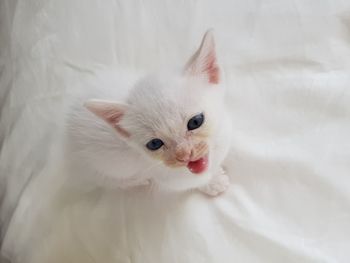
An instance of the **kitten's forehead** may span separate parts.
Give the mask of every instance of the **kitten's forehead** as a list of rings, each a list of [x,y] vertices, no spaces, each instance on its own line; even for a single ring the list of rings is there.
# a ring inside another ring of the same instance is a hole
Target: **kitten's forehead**
[[[149,111],[153,112],[161,111],[175,113],[186,109],[199,103],[203,92],[198,92],[198,86],[199,84],[180,75],[168,75],[164,74],[163,76],[155,75],[146,77],[139,82],[132,91],[129,97],[128,103],[146,112]]]
[[[188,88],[188,82],[185,78],[177,77],[165,77],[161,78],[156,76],[151,76],[139,82],[129,96],[128,104],[131,106],[132,114],[139,124],[143,126],[143,128],[148,129],[154,132],[162,132],[166,134],[176,134],[180,131],[187,118],[194,114],[197,111],[201,111],[199,95],[194,98],[190,88]]]

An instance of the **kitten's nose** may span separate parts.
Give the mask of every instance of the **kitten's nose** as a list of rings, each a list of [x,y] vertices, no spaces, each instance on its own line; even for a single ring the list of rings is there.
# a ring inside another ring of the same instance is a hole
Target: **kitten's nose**
[[[178,161],[182,162],[186,162],[190,160],[191,154],[192,151],[190,146],[185,144],[181,144],[177,146],[175,150],[175,157]]]

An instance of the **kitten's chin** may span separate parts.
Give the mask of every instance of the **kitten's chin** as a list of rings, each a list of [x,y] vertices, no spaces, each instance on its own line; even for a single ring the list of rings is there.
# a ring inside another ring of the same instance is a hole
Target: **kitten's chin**
[[[163,174],[154,178],[154,182],[158,185],[161,190],[170,191],[183,191],[198,188],[207,184],[211,181],[212,174],[207,170],[199,174],[195,174],[191,172],[185,167],[181,169],[164,170]]]
[[[161,168],[157,174],[159,174],[153,178],[155,182],[161,190],[178,191],[183,191],[198,188],[208,184],[212,176],[210,170],[211,163],[209,159],[209,155],[207,154],[196,160],[190,162],[185,166],[175,168],[173,167]]]

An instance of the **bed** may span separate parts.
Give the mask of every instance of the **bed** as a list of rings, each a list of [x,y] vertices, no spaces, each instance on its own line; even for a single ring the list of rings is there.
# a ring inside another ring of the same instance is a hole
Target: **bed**
[[[175,1],[67,0],[1,0],[0,5],[0,143],[0,208],[2,257],[12,263],[43,262],[179,263],[268,262],[349,262],[350,250],[350,2],[337,0],[308,1],[296,0]],[[62,104],[85,74],[93,74],[96,67],[124,67],[134,69],[155,69],[168,65],[180,65],[195,50],[202,35],[209,27],[214,29],[221,63],[225,71],[229,88],[228,95],[234,128],[232,134],[233,144],[226,162],[232,185],[226,193],[216,198],[210,198],[194,192],[167,196],[147,195],[142,192],[124,192],[105,190],[90,192],[81,197],[71,199],[67,206],[54,206],[50,228],[36,218],[37,208],[45,199],[54,183],[47,178],[59,169],[52,155],[61,139],[57,131],[62,123]]]

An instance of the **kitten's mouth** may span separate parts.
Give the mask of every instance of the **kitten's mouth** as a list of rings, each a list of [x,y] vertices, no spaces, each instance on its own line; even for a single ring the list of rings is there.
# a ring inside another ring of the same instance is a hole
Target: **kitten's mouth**
[[[208,155],[205,156],[200,158],[194,161],[192,161],[188,162],[187,167],[191,172],[195,174],[199,174],[205,171],[208,167]]]

